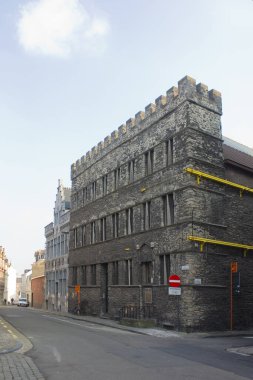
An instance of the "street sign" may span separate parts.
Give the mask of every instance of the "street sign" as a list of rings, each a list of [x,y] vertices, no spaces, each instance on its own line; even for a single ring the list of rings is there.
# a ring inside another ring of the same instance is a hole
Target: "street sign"
[[[75,291],[76,293],[80,293],[80,285],[75,285]]]
[[[168,294],[170,295],[174,295],[178,296],[181,295],[181,288],[179,287],[169,287],[169,289]]]
[[[171,287],[177,288],[181,286],[181,281],[179,276],[177,275],[171,275],[168,280],[170,288]]]
[[[238,264],[235,260],[235,262],[231,262],[231,272],[233,273],[237,273],[238,271]]]

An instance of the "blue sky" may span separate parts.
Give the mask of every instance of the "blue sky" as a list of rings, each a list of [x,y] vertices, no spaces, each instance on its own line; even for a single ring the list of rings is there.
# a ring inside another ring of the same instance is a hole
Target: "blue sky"
[[[0,2],[0,139],[1,207],[0,244],[6,248],[7,255],[19,273],[31,265],[35,251],[45,246],[44,227],[53,220],[53,210],[58,179],[61,178],[66,186],[70,186],[70,166],[74,162],[125,121],[154,100],[187,74],[222,93],[223,103],[223,134],[253,148],[252,130],[253,122],[252,104],[253,74],[253,0],[247,0],[138,0],[13,0]]]

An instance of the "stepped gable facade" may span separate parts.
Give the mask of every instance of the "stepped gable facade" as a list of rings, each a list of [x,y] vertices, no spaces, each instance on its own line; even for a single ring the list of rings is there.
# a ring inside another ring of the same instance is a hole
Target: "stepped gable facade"
[[[69,312],[73,311],[79,301],[81,314],[106,315],[112,318],[128,317],[133,310],[135,318],[153,318],[158,324],[185,331],[227,329],[233,324],[233,328],[253,327],[252,303],[253,299],[253,278],[251,274],[253,267],[253,194],[248,189],[253,188],[252,161],[250,155],[235,148],[230,139],[223,143],[221,125],[222,105],[220,92],[213,90],[209,91],[207,86],[186,76],[167,92],[166,96],[161,96],[145,108],[145,112],[139,112],[71,166],[72,192],[70,222],[69,281]],[[181,295],[169,294],[168,277],[175,273],[181,278]],[[231,265],[237,263],[237,272],[232,274],[233,290],[233,306],[231,323]],[[239,187],[233,186],[234,181],[239,183]]]
[[[64,187],[62,181],[59,179],[54,210],[54,222],[52,222],[45,227],[46,246],[45,259],[45,305],[46,309],[66,312],[68,309],[68,263],[69,241],[69,229],[70,207],[70,199],[71,189]]]

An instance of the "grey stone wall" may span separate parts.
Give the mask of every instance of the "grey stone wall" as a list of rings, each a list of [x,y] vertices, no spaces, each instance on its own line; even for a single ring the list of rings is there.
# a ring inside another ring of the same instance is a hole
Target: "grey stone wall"
[[[191,77],[184,77],[177,86],[169,90],[166,97],[160,97],[145,109],[145,113],[139,113],[79,160],[71,167],[72,183],[72,207],[70,219],[69,290],[69,311],[77,301],[73,289],[76,282],[81,284],[81,312],[88,314],[107,314],[113,318],[119,314],[120,308],[129,305],[144,306],[146,286],[152,291],[152,305],[156,308],[155,316],[159,324],[167,323],[174,328],[187,331],[221,329],[229,328],[230,261],[239,259],[243,294],[235,298],[234,320],[237,328],[253,325],[253,319],[250,310],[252,303],[252,291],[246,275],[252,268],[252,256],[243,257],[241,249],[217,245],[206,245],[201,253],[199,243],[189,241],[187,236],[192,235],[219,240],[241,242],[252,245],[252,196],[239,197],[238,192],[219,183],[202,178],[198,185],[196,177],[184,171],[190,167],[225,179],[226,173],[223,159],[221,125],[221,97],[217,91],[209,91],[204,84],[197,85]],[[182,279],[182,296],[169,296],[161,264],[164,255],[168,259],[167,276],[177,273]],[[167,226],[164,219],[164,196],[171,193],[174,218]],[[73,280],[71,270],[79,272],[82,265],[87,269],[86,285],[79,275]],[[145,211],[144,202],[150,202],[150,227],[145,231]],[[133,213],[131,234],[127,235],[127,211],[130,207]],[[118,237],[113,236],[113,213],[119,214]],[[106,218],[106,240],[101,242],[101,218]],[[96,265],[96,285],[91,286],[91,265]],[[126,266],[127,260],[131,260],[131,280],[129,284]],[[153,159],[153,169],[147,173],[147,155]],[[91,243],[91,223],[95,223],[95,242]],[[115,189],[115,170],[120,170],[120,177]],[[128,174],[135,159],[134,179]],[[107,174],[107,189],[102,185]],[[91,192],[96,181],[96,196]],[[119,268],[115,285],[115,267]],[[168,150],[173,149],[173,159]]]

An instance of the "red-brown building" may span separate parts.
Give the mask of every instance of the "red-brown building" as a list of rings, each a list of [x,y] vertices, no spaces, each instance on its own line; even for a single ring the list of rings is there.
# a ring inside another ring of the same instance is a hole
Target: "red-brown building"
[[[31,291],[32,292],[31,297],[31,306],[35,307],[36,308],[43,308],[43,307],[45,303],[45,258],[44,260],[45,251],[43,250],[39,250],[34,253],[35,258],[35,262],[32,265]]]

